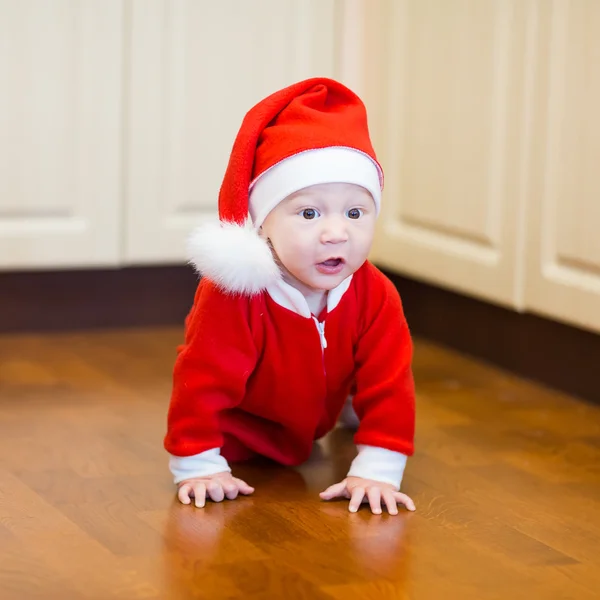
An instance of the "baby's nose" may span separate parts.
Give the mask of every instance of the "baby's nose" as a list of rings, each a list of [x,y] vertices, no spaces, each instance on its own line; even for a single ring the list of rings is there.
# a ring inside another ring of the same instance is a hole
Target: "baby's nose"
[[[348,240],[348,230],[344,219],[333,218],[327,220],[324,224],[324,226],[321,238],[323,243],[340,243]]]

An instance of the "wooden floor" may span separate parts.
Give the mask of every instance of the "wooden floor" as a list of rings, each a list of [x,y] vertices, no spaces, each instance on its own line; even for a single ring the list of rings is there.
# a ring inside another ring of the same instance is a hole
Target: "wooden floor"
[[[0,337],[0,596],[1,600],[72,599],[297,598],[372,599],[588,599],[600,597],[600,409],[540,388],[425,343],[417,343],[415,373],[419,392],[417,453],[408,466],[403,489],[417,502],[417,513],[374,516],[365,509],[350,515],[345,502],[324,503],[317,493],[343,476],[353,455],[350,433],[338,429],[323,442],[307,465],[295,470],[254,463],[236,471],[257,489],[254,496],[197,509],[177,503],[162,446],[174,349],[180,338],[177,328],[138,331],[85,334]]]

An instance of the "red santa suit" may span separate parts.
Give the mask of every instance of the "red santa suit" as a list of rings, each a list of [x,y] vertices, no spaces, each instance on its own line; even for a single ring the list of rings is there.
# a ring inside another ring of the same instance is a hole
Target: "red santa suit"
[[[185,339],[176,359],[165,444],[175,482],[230,470],[229,462],[262,455],[285,465],[298,465],[309,457],[314,441],[333,429],[349,394],[360,423],[354,439],[359,449],[348,474],[391,483],[399,489],[407,457],[413,454],[415,403],[411,366],[412,344],[398,292],[389,280],[368,261],[327,295],[327,308],[319,315],[312,315],[304,295],[284,281],[267,242],[257,231],[270,211],[288,195],[310,185],[327,182],[346,182],[364,187],[371,195],[379,212],[384,175],[370,143],[364,106],[357,96],[336,81],[318,78],[292,85],[262,101],[247,114],[235,142],[219,197],[219,223],[201,225],[190,238],[190,260],[202,276],[192,308],[186,320]]]
[[[367,447],[380,448],[391,452],[372,452],[369,467],[363,455],[349,473],[387,481],[399,486],[406,456],[413,454],[415,406],[413,380],[411,371],[412,345],[398,293],[389,280],[369,262],[329,294],[327,307],[318,319],[311,315],[303,296],[293,287],[281,283],[263,294],[251,297],[224,293],[207,280],[200,283],[186,326],[185,343],[180,347],[174,370],[174,384],[165,445],[172,457],[172,469],[183,478],[209,474],[229,469],[228,465],[214,458],[216,448],[227,461],[241,460],[256,455],[263,455],[285,465],[299,465],[309,457],[314,441],[329,432],[334,427],[348,395],[353,393],[353,405],[360,422],[354,441],[368,455]]]

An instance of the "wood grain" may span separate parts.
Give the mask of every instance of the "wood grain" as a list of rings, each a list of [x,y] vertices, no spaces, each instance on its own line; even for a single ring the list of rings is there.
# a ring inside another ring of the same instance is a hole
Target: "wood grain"
[[[343,476],[354,454],[351,432],[338,429],[318,443],[309,462],[296,469],[285,469],[263,460],[241,466],[236,472],[257,488],[255,495],[198,509],[177,503],[162,448],[172,364],[181,333],[178,328],[150,328],[138,330],[0,336],[0,599],[178,599],[191,598],[424,599],[569,598],[586,600],[600,597],[600,409],[417,339],[414,371],[418,388],[417,454],[409,461],[403,489],[417,502],[417,513],[374,516],[365,509],[350,515],[345,502],[321,503],[317,493]]]

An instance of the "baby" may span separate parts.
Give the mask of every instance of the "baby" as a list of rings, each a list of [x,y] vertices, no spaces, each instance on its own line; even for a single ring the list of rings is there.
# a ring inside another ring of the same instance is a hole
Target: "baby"
[[[190,239],[190,260],[202,277],[185,324],[185,336],[175,363],[165,443],[180,502],[203,507],[207,497],[217,502],[253,492],[253,487],[233,476],[230,464],[262,455],[286,466],[299,465],[310,457],[314,442],[334,428],[349,397],[358,422],[354,440],[358,450],[345,479],[319,494],[325,500],[341,497],[349,499],[349,510],[355,513],[364,501],[374,513],[398,514],[398,503],[414,511],[414,501],[399,491],[407,458],[414,452],[415,398],[411,367],[412,343],[399,295],[392,283],[367,260],[380,208],[384,176],[370,141],[365,106],[351,90],[332,79],[314,78],[290,86],[265,98],[248,112],[236,137],[219,196],[219,222],[200,225]]]

